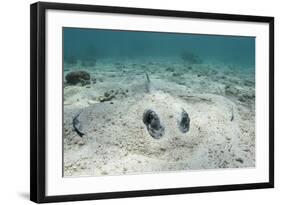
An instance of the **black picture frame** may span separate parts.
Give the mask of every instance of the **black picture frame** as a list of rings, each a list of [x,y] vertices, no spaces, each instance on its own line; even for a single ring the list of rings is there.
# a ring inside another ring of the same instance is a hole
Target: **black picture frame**
[[[91,200],[117,198],[130,197],[136,197],[160,195],[181,194],[204,192],[211,192],[252,189],[270,188],[274,188],[274,18],[272,17],[210,13],[164,10],[103,6],[75,4],[55,3],[39,2],[31,5],[30,10],[30,103],[30,199],[35,202],[39,203],[84,200]],[[209,186],[185,188],[176,188],[152,190],[143,190],[119,192],[95,193],[67,195],[51,196],[46,196],[46,156],[45,152],[46,140],[46,129],[45,125],[46,107],[46,95],[45,91],[46,87],[45,75],[46,73],[45,44],[46,30],[45,32],[46,20],[46,13],[47,9],[74,11],[131,14],[154,16],[163,16],[187,18],[224,20],[253,22],[263,22],[269,25],[269,111],[269,181],[258,183],[221,185],[219,186]]]

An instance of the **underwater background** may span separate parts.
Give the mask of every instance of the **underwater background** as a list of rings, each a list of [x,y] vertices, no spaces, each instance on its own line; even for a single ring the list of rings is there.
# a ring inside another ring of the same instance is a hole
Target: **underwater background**
[[[64,28],[63,33],[64,39],[63,43],[64,47],[64,57],[65,61],[82,60],[80,61],[95,60],[107,58],[127,59],[146,58],[161,58],[161,57],[177,59],[178,58],[184,59],[184,55],[187,54],[186,58],[195,58],[193,63],[204,62],[218,62],[237,66],[242,69],[248,68],[255,69],[255,37],[235,36],[206,35],[192,34],[167,33],[159,32],[127,31],[95,29]]]

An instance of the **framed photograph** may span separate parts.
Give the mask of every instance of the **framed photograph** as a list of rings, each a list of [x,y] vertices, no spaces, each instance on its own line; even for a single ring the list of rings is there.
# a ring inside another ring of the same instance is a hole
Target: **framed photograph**
[[[31,166],[30,199],[37,203],[82,200],[86,200],[221,191],[253,189],[274,187],[274,17],[225,14],[87,5],[39,2],[31,5]]]

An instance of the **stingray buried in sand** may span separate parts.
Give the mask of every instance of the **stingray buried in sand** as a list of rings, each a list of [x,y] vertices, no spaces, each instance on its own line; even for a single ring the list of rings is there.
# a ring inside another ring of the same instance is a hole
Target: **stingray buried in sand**
[[[101,36],[95,36],[100,30],[87,31],[95,37],[90,42],[97,42],[92,49],[86,49],[84,53],[73,53],[73,58],[69,59],[70,53],[76,50],[67,44],[69,39],[73,40],[75,32],[82,36],[84,30],[76,31],[69,29],[65,34],[66,55],[64,66],[66,78],[64,88],[64,176],[91,176],[154,173],[169,171],[200,170],[209,169],[236,168],[255,167],[255,101],[254,72],[249,62],[243,62],[245,67],[251,67],[243,70],[241,65],[234,65],[227,56],[214,62],[208,61],[203,52],[201,57],[190,52],[179,52],[187,45],[171,40],[179,34],[168,38],[161,45],[165,51],[157,50],[159,38],[165,39],[167,34],[161,34],[151,42],[148,37],[153,39],[153,35],[146,32],[126,32],[122,38],[126,36],[128,41],[132,38],[143,38],[143,45],[154,45],[144,53],[149,57],[139,53],[141,49],[138,45],[138,52],[129,51],[130,47],[126,45],[120,45],[110,40],[110,32],[104,34],[114,46],[109,50],[102,50],[98,43],[104,42]],[[252,39],[225,38],[228,43],[246,42],[247,46]],[[176,39],[189,42],[189,47],[197,47],[188,34],[185,39],[182,35]],[[198,45],[197,50],[203,49],[205,45]],[[198,38],[216,38],[199,36]],[[153,56],[154,52],[161,56]],[[74,84],[70,79],[76,79]],[[118,35],[123,36],[121,30]],[[120,47],[120,52],[115,50]]]

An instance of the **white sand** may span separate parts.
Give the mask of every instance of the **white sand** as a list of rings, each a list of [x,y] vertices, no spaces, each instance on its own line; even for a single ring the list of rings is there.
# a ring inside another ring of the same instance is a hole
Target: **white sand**
[[[194,66],[190,70],[180,64],[170,64],[176,70],[172,72],[165,71],[168,66],[162,63],[144,64],[153,84],[153,89],[150,94],[145,92],[145,77],[143,68],[133,68],[133,65],[128,63],[122,72],[114,68],[114,64],[98,64],[103,70],[94,70],[90,73],[97,79],[97,83],[89,86],[67,86],[64,90],[64,176],[91,176],[129,174],[136,173],[201,169],[234,168],[255,167],[255,161],[255,93],[253,75],[225,69],[221,71],[221,65],[202,65]],[[142,121],[142,117],[144,110],[149,108],[153,110],[159,115],[161,121],[165,127],[164,137],[158,140],[151,137]],[[191,120],[189,133],[181,133],[177,124],[177,120],[182,108],[188,113]],[[86,135],[81,138],[73,131],[72,122],[73,117],[82,110],[79,119],[82,125],[82,130]],[[114,99],[110,101],[100,103],[99,98],[106,92],[112,90],[119,90]]]

